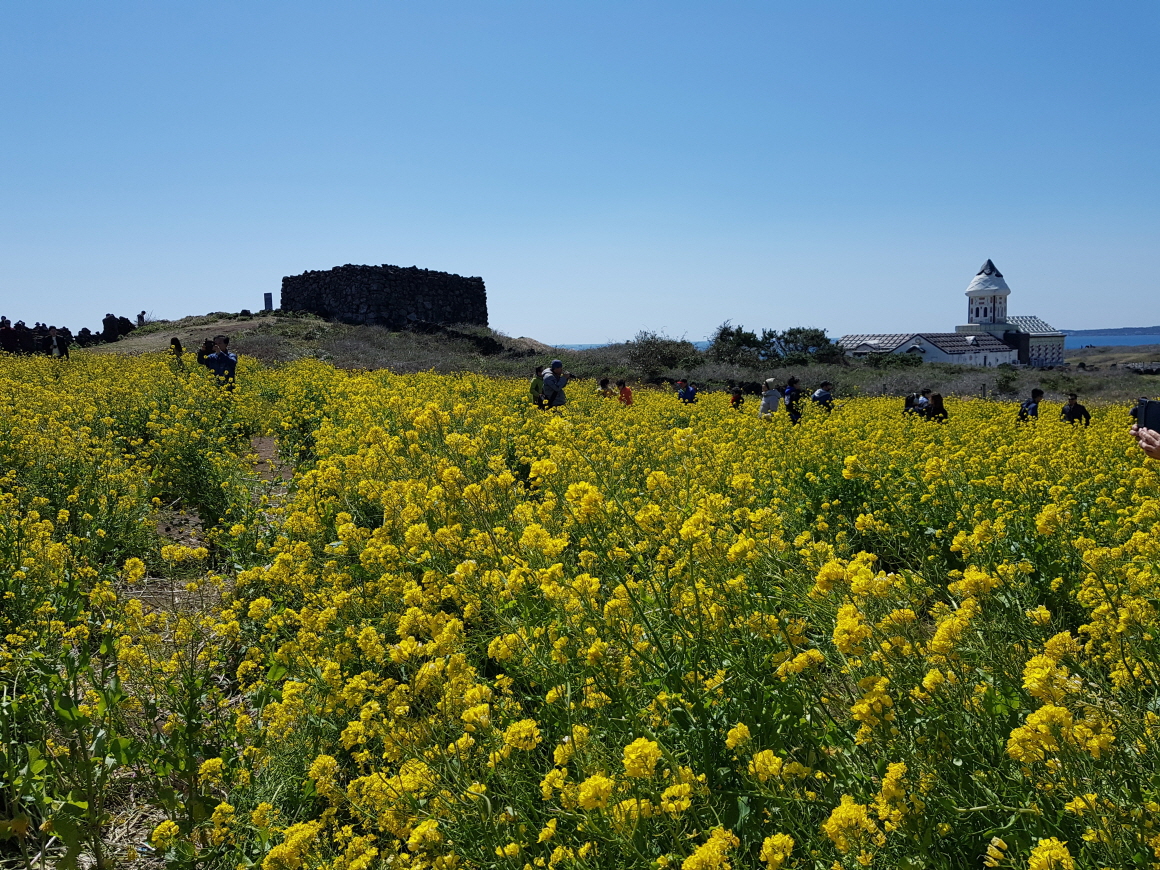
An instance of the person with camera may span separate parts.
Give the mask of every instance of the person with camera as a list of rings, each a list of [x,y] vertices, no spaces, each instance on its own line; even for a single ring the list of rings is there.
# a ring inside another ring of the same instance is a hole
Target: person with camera
[[[1136,438],[1138,445],[1148,457],[1155,459],[1160,459],[1160,432],[1146,428],[1142,428],[1137,425],[1133,425],[1130,431],[1132,435]]]
[[[1132,415],[1135,421],[1130,430],[1138,445],[1149,458],[1160,459],[1160,402],[1150,400],[1145,397],[1141,397]]]
[[[552,361],[549,369],[543,374],[543,381],[542,394],[546,407],[550,410],[563,407],[566,402],[566,396],[564,392],[564,388],[572,377],[571,373],[564,371],[562,361],[558,359]]]
[[[236,382],[237,355],[228,350],[229,339],[226,335],[218,335],[211,341],[207,339],[203,347],[198,351],[197,362],[209,368],[213,372],[219,384],[229,390],[233,390]]]

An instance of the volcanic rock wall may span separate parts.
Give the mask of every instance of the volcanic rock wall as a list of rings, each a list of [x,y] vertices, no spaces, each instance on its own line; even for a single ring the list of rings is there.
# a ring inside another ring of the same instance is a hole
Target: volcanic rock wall
[[[283,277],[280,307],[284,310],[308,311],[331,320],[349,323],[382,325],[397,329],[418,323],[439,324],[463,323],[486,326],[488,322],[485,284],[481,277],[467,277],[413,267],[348,265],[325,271],[307,271],[300,275]]]

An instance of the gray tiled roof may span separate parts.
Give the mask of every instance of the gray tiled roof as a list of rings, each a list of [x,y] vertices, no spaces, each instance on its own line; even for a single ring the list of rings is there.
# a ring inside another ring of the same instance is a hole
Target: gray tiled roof
[[[917,336],[945,353],[952,354],[978,352],[1009,352],[1013,349],[992,335],[985,333],[922,333]]]
[[[1034,335],[1053,334],[1063,335],[1059,331],[1041,319],[1035,316],[1008,316],[1006,321],[1020,331]]]
[[[839,346],[844,350],[850,351],[867,344],[876,346],[877,352],[890,352],[899,348],[902,344],[916,339],[920,339],[945,353],[954,354],[976,352],[1005,352],[1013,349],[989,333],[966,334],[956,333],[906,333],[904,334],[861,334],[845,335],[838,339]]]
[[[846,350],[851,350],[863,344],[877,345],[878,349],[883,352],[888,352],[896,348],[905,341],[915,335],[915,333],[905,333],[901,334],[853,334],[841,336],[838,340],[839,346]]]

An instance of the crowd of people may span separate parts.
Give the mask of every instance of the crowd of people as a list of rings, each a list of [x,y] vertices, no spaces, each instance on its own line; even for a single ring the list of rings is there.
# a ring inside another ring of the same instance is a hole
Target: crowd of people
[[[73,344],[83,348],[94,345],[116,341],[145,324],[146,312],[142,311],[136,316],[136,325],[128,318],[107,313],[102,321],[102,328],[94,333],[86,327],[79,330],[75,335],[65,326],[60,327],[37,322],[30,328],[22,319],[13,324],[7,316],[0,316],[0,350],[8,353],[28,355],[42,353],[61,358],[68,358],[68,348]]]
[[[783,384],[774,378],[767,378],[760,386],[761,403],[758,412],[762,418],[769,418],[783,406],[792,423],[797,424],[801,419],[807,393],[796,376],[790,376]],[[565,386],[573,379],[572,373],[565,371],[561,360],[556,359],[546,368],[534,367],[529,392],[532,404],[544,410],[559,409],[566,404]],[[950,418],[942,394],[924,388],[905,397],[903,415],[912,415],[931,422],[944,423]],[[1060,419],[1070,424],[1090,425],[1091,416],[1086,407],[1079,403],[1077,393],[1070,393],[1060,412]],[[623,405],[630,406],[633,402],[632,391],[625,380],[618,380],[614,389],[609,378],[603,378],[598,381],[597,394],[603,398],[617,398]],[[828,414],[834,409],[833,383],[823,380],[808,396],[808,401]],[[1037,420],[1044,393],[1043,389],[1035,388],[1028,399],[1021,403],[1016,418],[1019,423]],[[700,388],[690,380],[683,378],[674,382],[676,397],[683,404],[697,403]],[[745,388],[733,385],[730,389],[730,406],[739,412],[745,403]],[[1156,437],[1157,458],[1160,458],[1160,435]],[[1134,419],[1140,406],[1135,406],[1130,413]],[[1139,430],[1133,425],[1133,434]]]

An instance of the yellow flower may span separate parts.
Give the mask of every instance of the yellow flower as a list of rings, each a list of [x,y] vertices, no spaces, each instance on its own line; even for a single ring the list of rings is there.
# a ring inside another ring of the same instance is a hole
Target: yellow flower
[[[224,760],[220,758],[211,758],[203,762],[199,768],[199,777],[207,783],[216,784],[221,784],[223,780],[224,764]]]
[[[1039,841],[1032,851],[1028,863],[1028,870],[1074,870],[1075,864],[1064,841],[1052,837]]]
[[[580,806],[586,810],[602,809],[606,807],[611,796],[614,785],[614,780],[600,774],[595,774],[580,783],[578,798]]]
[[[549,820],[541,830],[537,839],[537,843],[542,843],[546,842],[554,837],[557,830],[558,820],[554,818]]]
[[[656,765],[662,756],[661,750],[656,742],[643,738],[639,738],[624,748],[623,757],[623,763],[628,776],[640,778],[647,778],[653,775]]]
[[[770,750],[762,750],[753,755],[748,766],[749,773],[764,783],[781,775],[783,760]]]
[[[505,746],[527,751],[532,750],[542,742],[542,736],[536,721],[532,719],[525,719],[514,723],[505,730],[504,737]]]
[[[180,835],[180,829],[177,824],[169,819],[160,823],[155,827],[150,836],[151,843],[158,849],[163,851],[169,848],[172,844]]]
[[[789,859],[795,845],[793,838],[782,832],[765,838],[763,842],[759,858],[766,863],[768,870],[780,870]]]
[[[727,856],[728,851],[740,844],[740,840],[727,829],[717,827],[712,830],[707,841],[700,846],[681,863],[682,870],[730,870],[732,865]]]
[[[842,795],[839,806],[833,809],[829,817],[822,825],[822,829],[842,855],[869,843],[880,845],[885,842],[877,823],[871,818],[865,805],[859,804],[849,795]]]
[[[730,749],[734,749],[750,740],[751,736],[749,728],[744,723],[739,723],[729,730],[726,740],[726,746]]]

